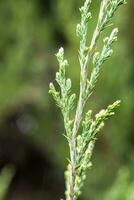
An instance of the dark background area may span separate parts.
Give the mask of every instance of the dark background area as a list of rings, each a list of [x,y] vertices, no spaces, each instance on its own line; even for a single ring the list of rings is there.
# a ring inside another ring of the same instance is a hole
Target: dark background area
[[[78,95],[79,89],[79,78],[78,51],[79,41],[75,34],[76,24],[80,21],[79,9],[83,1],[77,0],[16,0],[1,0],[0,3],[0,169],[1,173],[0,178],[0,200],[45,200],[59,199],[64,197],[64,171],[66,168],[68,152],[68,147],[64,137],[61,136],[64,130],[62,117],[52,98],[48,93],[48,86],[50,81],[54,81],[55,73],[58,68],[54,54],[58,51],[59,47],[63,46],[70,65],[67,69],[68,76],[72,78],[73,82],[73,89]],[[134,125],[133,121],[134,105],[134,58],[133,54],[134,50],[134,22],[133,18],[134,8],[134,2],[130,0],[126,6],[120,8],[113,20],[115,27],[119,26],[119,37],[118,41],[114,46],[114,53],[111,59],[105,64],[93,95],[89,101],[87,107],[93,109],[94,114],[117,99],[121,99],[122,103],[121,106],[114,117],[108,121],[97,142],[93,158],[93,166],[87,175],[88,177],[83,190],[83,195],[81,199],[104,200],[134,200],[134,177],[133,173],[134,163]],[[100,2],[101,1],[93,2],[91,10],[93,17],[89,25],[89,39],[90,41],[96,23]],[[111,27],[103,34],[106,35],[110,33]],[[103,43],[100,42],[99,49]],[[6,188],[2,190],[4,184]]]

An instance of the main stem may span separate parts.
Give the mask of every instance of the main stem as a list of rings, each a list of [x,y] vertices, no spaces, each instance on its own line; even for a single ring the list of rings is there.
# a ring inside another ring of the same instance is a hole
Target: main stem
[[[81,86],[79,99],[77,108],[75,118],[73,130],[72,134],[72,138],[70,144],[70,153],[71,169],[71,173],[72,177],[71,175],[70,186],[70,199],[68,200],[75,200],[77,199],[74,188],[75,187],[76,171],[76,135],[78,131],[80,124],[82,116],[82,114],[85,102],[83,96],[83,92],[85,91],[84,87],[85,89],[85,85],[86,81],[85,83],[81,83]]]
[[[92,56],[94,52],[98,39],[101,32],[101,28],[99,28],[99,20],[98,20],[91,42],[90,49],[89,47],[90,52],[88,54],[84,63],[80,63],[81,67],[81,71],[80,86],[80,93],[76,111],[72,133],[72,137],[69,145],[70,149],[71,174],[70,181],[70,189],[69,200],[76,200],[77,198],[76,194],[75,193],[75,181],[77,173],[76,170],[76,155],[77,157],[76,150],[77,145],[76,142],[76,136],[79,129],[82,118],[82,115],[85,104],[87,99],[84,96],[86,90],[87,82],[87,66],[89,66],[91,61]],[[107,2],[107,0],[103,0],[101,5],[98,19],[100,18],[101,12],[103,11],[105,3]],[[80,49],[81,55],[79,56],[83,56],[82,53],[83,53],[81,47]],[[86,47],[86,40],[83,45]]]

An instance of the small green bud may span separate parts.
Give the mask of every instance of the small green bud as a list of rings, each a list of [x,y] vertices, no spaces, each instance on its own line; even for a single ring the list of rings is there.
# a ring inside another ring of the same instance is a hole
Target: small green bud
[[[68,66],[69,65],[67,60],[64,60],[63,64],[64,66]]]
[[[82,139],[81,135],[78,135],[77,138],[77,145],[80,146],[81,145],[83,140]]]
[[[94,56],[93,57],[93,63],[96,67],[96,65],[100,59],[100,53],[99,52],[95,52]]]
[[[66,88],[68,92],[71,88],[71,79],[67,79],[66,82]]]
[[[86,16],[87,20],[89,20],[90,19],[92,15],[91,16],[91,12],[88,12]]]
[[[81,37],[81,25],[79,24],[77,24],[76,31],[76,35],[79,37]]]
[[[85,7],[83,6],[79,9],[81,13],[82,15],[85,11]]]
[[[62,60],[63,60],[64,52],[64,51],[63,47],[61,47],[56,55],[57,59]]]
[[[72,94],[69,98],[68,102],[70,110],[71,108],[72,110],[74,103],[75,98],[76,100],[76,94]]]
[[[106,44],[108,42],[109,38],[110,37],[105,37],[103,40],[104,43]]]

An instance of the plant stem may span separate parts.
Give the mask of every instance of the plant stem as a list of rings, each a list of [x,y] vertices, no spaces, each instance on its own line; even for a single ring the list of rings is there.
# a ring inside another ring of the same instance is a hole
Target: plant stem
[[[76,200],[75,189],[74,190],[75,185],[76,171],[76,162],[75,164],[76,158],[76,136],[79,129],[82,117],[83,110],[87,99],[84,97],[85,91],[86,93],[87,79],[87,66],[89,66],[91,61],[92,56],[94,52],[97,42],[101,32],[101,26],[99,29],[99,20],[98,20],[97,25],[94,32],[88,54],[84,63],[80,62],[81,68],[80,87],[80,93],[77,107],[75,116],[73,129],[72,132],[72,137],[70,143],[70,159],[71,163],[72,175],[70,182],[70,199],[68,200]],[[83,41],[83,43],[84,44],[80,45],[80,57],[83,57],[83,53],[84,55],[83,49],[86,48],[86,41]],[[100,15],[101,15],[105,5],[106,5],[107,1],[108,0],[103,0],[101,4],[99,15],[99,17],[98,19],[100,19]]]
[[[95,114],[95,120],[93,120],[91,115],[92,111],[90,110],[85,114],[85,118],[82,123],[82,134],[78,134],[82,119],[83,115],[83,111],[86,103],[92,93],[94,87],[100,73],[101,65],[111,56],[113,52],[112,47],[113,42],[117,40],[118,28],[114,28],[109,37],[104,38],[103,43],[104,43],[101,52],[96,52],[96,47],[97,43],[102,31],[107,27],[111,25],[109,23],[118,7],[119,6],[127,2],[124,0],[102,0],[99,13],[97,24],[92,37],[91,41],[90,46],[87,46],[87,40],[88,22],[92,14],[89,12],[89,8],[92,1],[90,0],[85,0],[84,5],[80,9],[81,16],[81,20],[77,27],[76,31],[77,35],[80,39],[79,57],[80,69],[80,86],[79,97],[76,109],[76,113],[72,121],[70,118],[70,112],[74,106],[75,94],[70,94],[71,90],[71,80],[66,77],[65,68],[68,64],[67,60],[64,59],[64,49],[60,48],[56,56],[59,63],[59,70],[56,74],[56,81],[60,87],[60,91],[57,91],[52,83],[50,83],[50,92],[61,110],[63,115],[66,133],[65,137],[66,137],[69,144],[70,154],[70,158],[67,170],[65,173],[66,183],[66,200],[77,200],[77,199],[81,193],[81,189],[84,181],[86,177],[86,171],[91,165],[91,161],[90,161],[95,141],[98,133],[104,125],[104,122],[106,119],[114,114],[114,110],[120,103],[120,101],[117,101],[105,109],[101,110],[96,116]],[[88,68],[91,64],[92,61],[93,68],[89,77],[88,73]]]

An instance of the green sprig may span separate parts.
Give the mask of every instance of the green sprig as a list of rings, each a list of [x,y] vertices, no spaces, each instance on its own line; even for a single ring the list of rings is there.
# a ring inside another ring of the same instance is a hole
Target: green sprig
[[[117,41],[118,29],[114,28],[109,36],[103,39],[103,46],[101,52],[96,52],[96,47],[102,31],[109,27],[111,25],[109,23],[114,15],[119,6],[127,2],[124,0],[102,0],[99,13],[98,20],[92,39],[90,44],[87,43],[88,25],[91,14],[89,11],[91,4],[91,0],[85,0],[84,5],[80,8],[81,20],[76,29],[76,33],[79,38],[80,42],[79,52],[80,74],[80,90],[79,95],[78,102],[76,107],[74,106],[76,95],[71,93],[71,85],[72,87],[71,79],[66,78],[66,67],[68,67],[68,61],[64,57],[64,49],[60,48],[58,53],[56,55],[59,65],[59,70],[56,74],[56,81],[58,85],[59,89],[56,89],[52,82],[50,84],[50,88],[49,92],[53,95],[53,97],[57,104],[60,108],[63,115],[66,134],[64,134],[67,139],[69,145],[70,157],[68,160],[69,161],[66,172],[65,170],[66,190],[65,194],[66,196],[66,200],[77,200],[82,191],[82,187],[86,178],[87,169],[91,167],[91,159],[96,140],[101,129],[103,128],[105,120],[114,115],[115,109],[120,105],[120,101],[117,101],[110,105],[105,109],[102,110],[92,118],[92,110],[89,110],[85,115],[84,112],[84,108],[87,101],[91,95],[98,79],[103,64],[113,53],[113,43]],[[74,107],[76,108],[76,112],[74,118],[70,119],[71,112]],[[93,67],[90,76],[88,73],[88,69],[92,63]]]
[[[49,94],[50,92],[53,96],[54,100],[55,100],[57,105],[60,107],[64,118],[64,122],[65,128],[67,135],[68,138],[72,137],[71,136],[72,131],[71,128],[73,122],[74,121],[70,120],[70,111],[73,109],[74,103],[76,96],[75,94],[70,94],[71,92],[71,88],[72,84],[71,83],[71,79],[67,79],[66,76],[65,69],[68,65],[67,59],[66,61],[64,58],[64,49],[62,48],[60,48],[58,53],[56,55],[59,65],[59,72],[56,73],[56,81],[58,84],[60,88],[60,92],[56,90],[53,84],[54,83],[50,83],[49,88]]]

